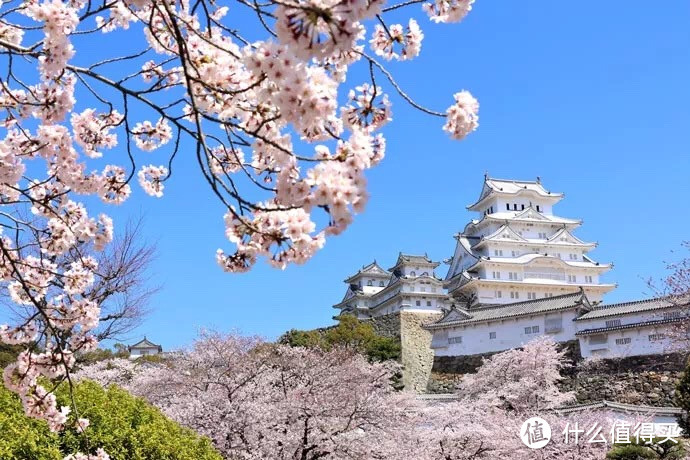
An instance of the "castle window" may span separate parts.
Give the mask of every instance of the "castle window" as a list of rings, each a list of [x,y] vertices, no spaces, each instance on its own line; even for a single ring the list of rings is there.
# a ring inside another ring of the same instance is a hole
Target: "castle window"
[[[416,301],[416,306],[421,306],[421,301],[419,300]]]
[[[556,333],[562,331],[562,316],[557,316],[559,317],[547,318],[545,320],[545,333]]]
[[[462,337],[460,336],[456,336],[458,337],[449,337],[448,339],[448,343],[451,344],[457,344],[462,343]]]
[[[490,332],[489,335],[489,339],[495,339],[496,337],[496,332]]]
[[[432,302],[429,300],[427,300],[426,304],[429,308],[430,307],[432,306]]]
[[[502,257],[503,255],[503,251],[501,250],[494,250],[494,256],[498,256]]]
[[[625,337],[627,338],[619,338],[615,339],[616,346],[617,345],[623,345],[630,344],[631,342],[631,338],[629,337]]]
[[[512,255],[513,257],[517,257],[519,254],[519,252],[517,251],[512,251]]]
[[[532,292],[528,292],[527,297],[529,300],[533,300],[536,299],[536,293]]]
[[[541,232],[537,234],[540,239],[545,239],[547,238],[546,233],[542,232]]]
[[[585,281],[588,283],[592,283],[593,281],[593,279],[591,275],[586,275],[585,277]]]
[[[606,328],[607,327],[617,327],[621,326],[621,320],[619,319],[612,319],[614,320],[609,320],[605,321]]]
[[[495,291],[495,297],[498,298],[502,298],[502,291]]]
[[[415,271],[411,271],[410,274],[410,276],[416,276],[416,272]]]
[[[521,210],[524,210],[525,209],[525,205],[523,203],[521,206]]]
[[[648,337],[649,341],[659,341],[665,339],[665,334],[661,333],[657,333],[653,334],[650,334]]]
[[[536,205],[536,209],[539,213],[541,211],[540,206],[541,205]]]
[[[608,336],[606,335],[595,335],[590,337],[589,342],[590,345],[599,345],[606,344],[607,342]]]
[[[517,291],[511,291],[510,294],[511,299],[519,299],[519,292]]]
[[[670,312],[664,312],[663,315],[663,319],[665,320],[676,319],[681,317],[681,312],[679,311],[672,311]]]
[[[424,272],[423,271],[422,276],[428,276],[428,272]]]
[[[517,210],[517,205],[515,202],[513,205],[513,210],[517,211],[515,210]]]
[[[539,333],[540,328],[538,327],[540,326],[533,326],[529,327],[525,327],[525,334],[534,334]]]
[[[506,203],[506,209],[509,210],[510,210],[510,204],[508,203]]]
[[[384,281],[380,281],[379,284],[380,287],[384,287],[385,285]]]
[[[373,284],[372,280],[368,280],[367,282],[367,286],[373,286]]]

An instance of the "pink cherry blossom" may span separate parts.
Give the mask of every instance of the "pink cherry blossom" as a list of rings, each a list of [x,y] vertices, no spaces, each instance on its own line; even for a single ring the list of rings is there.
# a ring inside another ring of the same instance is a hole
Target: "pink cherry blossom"
[[[464,138],[478,127],[478,115],[479,105],[476,99],[467,91],[462,91],[454,95],[455,104],[448,108],[447,112],[447,121],[443,128],[446,131],[454,138],[459,140]]]

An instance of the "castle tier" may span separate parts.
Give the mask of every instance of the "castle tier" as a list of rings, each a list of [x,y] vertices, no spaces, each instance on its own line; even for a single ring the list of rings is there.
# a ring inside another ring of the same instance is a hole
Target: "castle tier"
[[[587,256],[597,243],[584,242],[573,234],[573,230],[580,226],[582,221],[556,216],[552,208],[563,198],[563,194],[551,192],[544,188],[539,179],[532,181],[503,180],[486,177],[478,200],[466,209],[479,213],[479,218],[468,223],[463,232],[454,236],[457,241],[454,257],[446,262],[450,265],[444,284],[450,295],[458,302],[469,308],[479,305],[511,303],[578,292],[582,288],[592,304],[601,302],[603,295],[615,288],[615,284],[600,283],[600,276],[611,268],[611,264],[600,264]]]

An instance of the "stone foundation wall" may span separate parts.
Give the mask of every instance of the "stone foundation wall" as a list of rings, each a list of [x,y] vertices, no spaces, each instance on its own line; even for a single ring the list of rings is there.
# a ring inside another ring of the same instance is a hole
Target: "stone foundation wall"
[[[441,318],[441,312],[422,313],[418,312],[407,312],[403,311],[400,315],[400,333],[402,350],[403,382],[406,390],[425,393],[434,362],[434,353],[431,347],[432,334],[421,326],[428,324]]]
[[[389,314],[369,319],[362,321],[370,322],[378,335],[385,337],[400,339],[401,333],[400,334],[401,329],[400,325],[401,321],[399,312]]]
[[[565,391],[575,391],[577,403],[588,403],[606,400],[632,404],[640,404],[654,406],[674,406],[675,387],[685,367],[686,355],[678,353],[585,361],[579,357],[579,345],[575,341],[562,344],[567,348],[567,354],[574,365],[564,370],[561,387]],[[484,359],[492,354],[450,357],[436,357],[426,390],[430,393],[446,393],[455,391],[464,374],[474,373]]]
[[[564,389],[575,390],[578,403],[585,403],[597,401],[604,399],[625,403],[658,406],[674,406],[675,387],[684,369],[686,358],[685,354],[675,353],[660,355],[637,356],[615,359],[605,359],[588,362],[584,361],[576,367],[574,374],[563,382]]]

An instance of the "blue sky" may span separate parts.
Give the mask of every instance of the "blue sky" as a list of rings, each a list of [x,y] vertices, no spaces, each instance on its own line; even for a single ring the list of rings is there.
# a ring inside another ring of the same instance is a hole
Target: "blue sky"
[[[593,259],[616,264],[605,280],[620,284],[605,300],[612,302],[638,298],[648,293],[644,279],[664,275],[664,262],[680,255],[670,253],[689,237],[690,163],[690,2],[670,0],[654,4],[624,1],[586,2],[500,2],[479,0],[466,20],[456,25],[434,25],[415,7],[404,11],[416,16],[426,36],[419,59],[392,66],[402,87],[423,104],[442,111],[451,104],[453,92],[468,88],[480,101],[480,129],[463,142],[452,141],[441,130],[442,120],[419,113],[392,94],[394,121],[384,130],[388,140],[387,158],[367,175],[371,197],[368,208],[343,235],[329,239],[323,250],[307,264],[280,271],[261,263],[251,273],[239,275],[224,274],[213,261],[217,247],[230,248],[223,236],[222,209],[202,181],[190,150],[183,152],[163,199],[147,198],[138,190],[126,206],[111,211],[121,225],[128,216],[144,215],[146,238],[158,242],[159,256],[151,271],[163,288],[152,302],[153,313],[129,339],[134,340],[145,334],[168,349],[188,343],[201,327],[232,330],[274,338],[289,328],[311,328],[332,323],[332,305],[340,300],[346,289],[342,279],[373,259],[391,267],[399,251],[428,254],[437,261],[452,255],[455,234],[474,216],[465,209],[480,192],[484,172],[500,178],[534,179],[538,175],[549,189],[567,194],[555,210],[561,216],[582,218],[585,224],[575,233],[583,239],[600,242]],[[355,73],[349,84],[360,83]]]

